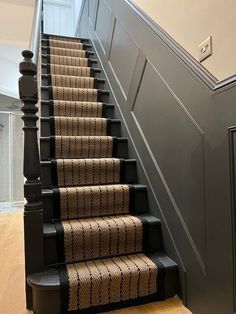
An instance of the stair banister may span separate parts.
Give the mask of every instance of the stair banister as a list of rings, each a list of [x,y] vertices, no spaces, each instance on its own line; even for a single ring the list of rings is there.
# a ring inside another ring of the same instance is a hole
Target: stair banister
[[[21,53],[24,59],[20,64],[19,70],[22,75],[19,80],[19,95],[20,99],[23,104],[22,108],[24,125],[23,129],[24,133],[24,161],[23,172],[26,180],[24,186],[24,196],[26,200],[24,208],[24,235],[25,257],[25,279],[29,275],[36,272],[42,271],[44,266],[43,255],[43,212],[42,197],[40,177],[40,165],[38,137],[37,133],[38,131],[37,122],[38,118],[37,114],[38,110],[37,104],[38,100],[37,66],[39,50],[42,4],[42,0],[36,0],[35,6],[29,50],[25,50]],[[25,285],[26,295],[26,305],[28,309],[32,309],[32,290],[26,281]]]
[[[33,61],[36,65],[38,63],[39,47],[40,36],[42,31],[42,16],[43,0],[36,0],[35,3],[33,20],[32,24],[30,40],[29,45],[29,51],[30,49],[33,53]]]

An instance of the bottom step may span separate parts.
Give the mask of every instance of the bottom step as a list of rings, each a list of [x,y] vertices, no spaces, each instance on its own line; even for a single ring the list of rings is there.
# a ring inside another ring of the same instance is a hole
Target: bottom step
[[[177,289],[178,275],[176,263],[162,253],[158,252],[149,256],[154,266],[157,265],[157,280],[155,293],[152,292],[153,286],[153,282],[150,284],[152,276],[148,277],[150,280],[147,291],[153,294],[133,299],[126,301],[116,302],[112,301],[108,304],[86,308],[74,311],[69,311],[68,313],[99,313],[113,310],[124,307],[147,303],[172,297],[176,294]],[[28,276],[28,282],[33,290],[33,308],[34,314],[56,314],[67,313],[67,299],[65,297],[63,283],[63,272],[57,269],[52,269],[46,271]],[[127,300],[127,293],[135,293],[134,291],[138,281],[140,289],[139,295],[142,295],[142,290],[147,282],[147,276],[145,282],[145,276],[140,276],[141,271],[139,271],[139,275],[130,285],[131,289],[127,291],[125,281],[128,278],[120,271],[112,271],[112,266],[110,260],[106,259],[96,261],[97,265],[102,262],[104,270],[108,273],[105,277],[106,283],[113,287],[109,292],[109,300],[115,299],[122,289],[122,299]],[[85,289],[83,296],[80,300],[82,308],[84,303],[88,305],[85,298],[91,299],[91,295],[90,291],[92,284],[88,285],[92,277],[98,276],[97,272],[99,271],[97,267],[90,268],[90,271],[80,273],[82,267],[84,267],[85,263],[80,263],[75,274],[81,277],[81,282],[86,285],[87,289]],[[101,283],[97,280],[96,286],[92,287],[98,292]],[[119,258],[112,258],[116,265]],[[132,260],[137,255],[133,255],[128,257]],[[75,291],[73,295],[77,298],[78,291]],[[130,275],[132,271],[132,267],[128,267]],[[103,288],[102,293],[106,293],[106,289]],[[125,261],[127,256],[120,259]],[[117,294],[113,291],[117,289]],[[126,292],[126,298],[123,297]],[[149,264],[148,269],[151,271]],[[97,297],[98,293],[94,293]],[[72,303],[71,308],[75,303]],[[73,282],[73,277],[71,281]],[[124,285],[122,283],[123,279]]]

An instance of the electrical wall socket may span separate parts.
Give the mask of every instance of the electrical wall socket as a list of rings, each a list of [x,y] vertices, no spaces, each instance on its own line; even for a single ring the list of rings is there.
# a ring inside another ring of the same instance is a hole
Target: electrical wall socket
[[[210,36],[202,42],[199,46],[199,61],[201,62],[207,58],[212,55],[212,37]]]

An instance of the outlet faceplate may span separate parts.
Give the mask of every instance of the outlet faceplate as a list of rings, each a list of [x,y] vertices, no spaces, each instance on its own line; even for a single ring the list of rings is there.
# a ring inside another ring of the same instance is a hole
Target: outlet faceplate
[[[199,61],[201,62],[207,58],[212,55],[212,37],[210,36],[202,42],[199,46]]]

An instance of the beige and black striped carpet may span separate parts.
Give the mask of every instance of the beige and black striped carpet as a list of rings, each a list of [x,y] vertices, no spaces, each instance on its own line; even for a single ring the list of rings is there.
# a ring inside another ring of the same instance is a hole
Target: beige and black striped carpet
[[[53,150],[54,192],[58,195],[54,210],[57,221],[56,225],[58,237],[58,248],[59,262],[66,264],[61,269],[61,279],[64,311],[67,312],[87,309],[103,305],[136,299],[156,293],[158,270],[156,264],[144,254],[143,241],[143,226],[141,220],[130,212],[131,187],[123,182],[121,174],[124,160],[117,158],[114,154],[114,147],[116,139],[109,134],[109,120],[104,116],[102,98],[95,86],[89,61],[84,43],[79,40],[75,39],[48,36],[47,43],[50,62],[47,67],[50,86],[50,96],[52,105],[51,128]]]

